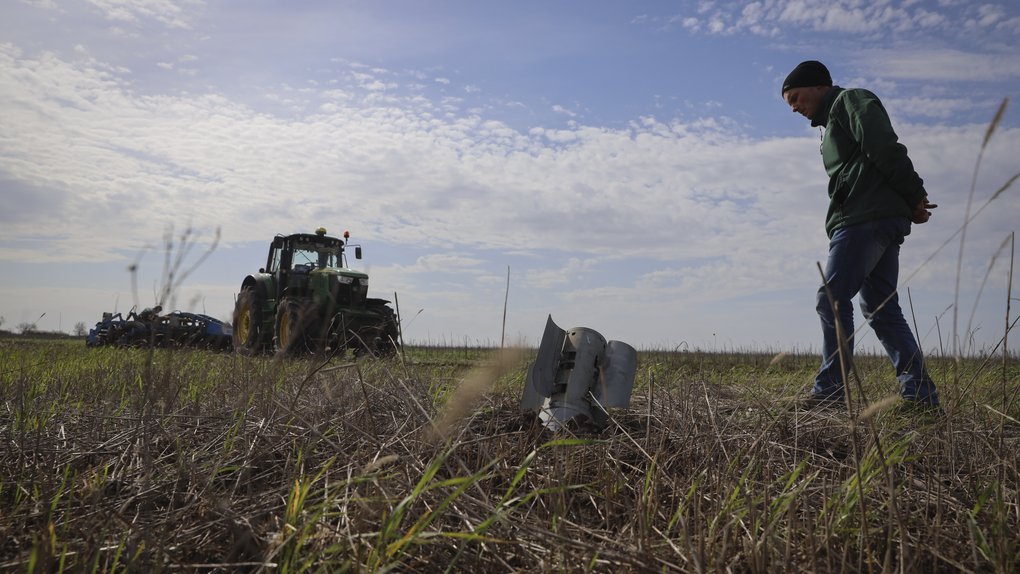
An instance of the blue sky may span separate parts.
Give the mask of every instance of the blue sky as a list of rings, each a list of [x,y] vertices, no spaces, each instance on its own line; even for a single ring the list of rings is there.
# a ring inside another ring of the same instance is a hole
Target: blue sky
[[[508,266],[510,278],[506,336],[535,345],[549,313],[562,327],[586,326],[638,347],[810,351],[819,348],[814,296],[827,246],[823,226],[826,180],[818,152],[819,132],[783,105],[780,81],[800,60],[821,59],[843,87],[867,87],[881,96],[937,208],[932,223],[915,227],[900,258],[917,328],[926,351],[950,350],[954,334],[970,350],[993,349],[1005,329],[1009,251],[999,249],[1016,227],[1020,189],[1008,189],[968,227],[960,275],[958,231],[964,219],[975,162],[989,122],[1003,98],[1016,99],[1020,85],[1020,6],[1006,2],[917,1],[611,2],[308,2],[168,0],[22,0],[0,6],[0,309],[5,328],[38,320],[39,328],[70,330],[78,320],[91,325],[105,312],[152,304],[162,282],[164,234],[193,229],[192,262],[220,230],[220,245],[175,293],[170,306],[228,318],[241,279],[262,265],[270,236],[325,227],[362,244],[375,296],[399,299],[406,338],[422,343],[499,344]],[[984,153],[973,202],[979,207],[1020,168],[1020,120],[1011,107]],[[878,346],[866,328],[859,345]],[[135,282],[126,268],[137,261]]]

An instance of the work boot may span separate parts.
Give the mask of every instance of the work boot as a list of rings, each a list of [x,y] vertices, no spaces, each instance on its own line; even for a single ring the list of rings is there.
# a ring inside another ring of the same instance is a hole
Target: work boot
[[[803,398],[798,401],[798,406],[801,410],[810,411],[845,411],[846,407],[845,403],[841,397],[825,397],[811,394]]]
[[[947,415],[939,403],[920,400],[901,399],[893,409],[898,414],[912,416],[920,416],[937,420],[945,418]]]

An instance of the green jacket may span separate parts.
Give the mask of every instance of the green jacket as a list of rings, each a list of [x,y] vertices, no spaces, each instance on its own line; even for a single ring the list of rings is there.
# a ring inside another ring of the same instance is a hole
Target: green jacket
[[[913,208],[927,196],[922,180],[915,171],[905,146],[899,143],[885,108],[874,94],[864,89],[845,89],[835,86],[823,97],[818,114],[812,121],[813,126],[825,126],[821,149],[824,166],[829,177],[828,193],[830,200],[825,227],[829,237],[839,228],[874,220],[892,217],[912,217]]]

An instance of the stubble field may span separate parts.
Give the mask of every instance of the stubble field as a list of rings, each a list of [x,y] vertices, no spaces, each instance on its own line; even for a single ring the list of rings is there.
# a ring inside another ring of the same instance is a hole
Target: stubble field
[[[392,360],[282,360],[198,351],[87,349],[79,342],[0,339],[0,571],[74,571],[578,572],[737,571],[741,572],[1016,571],[1020,566],[1020,507],[1016,496],[1020,463],[1020,366],[1015,360],[930,358],[929,365],[944,398],[944,415],[900,411],[892,370],[884,357],[860,357],[851,413],[804,412],[790,401],[810,383],[818,357],[760,354],[641,351],[631,409],[616,412],[608,429],[544,432],[516,408],[533,350],[505,352],[465,348],[411,348]]]

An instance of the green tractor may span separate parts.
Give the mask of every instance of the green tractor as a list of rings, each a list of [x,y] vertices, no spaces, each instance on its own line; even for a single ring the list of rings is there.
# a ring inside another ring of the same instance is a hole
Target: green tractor
[[[329,236],[321,226],[314,234],[277,235],[272,242],[265,267],[244,279],[237,297],[233,317],[233,344],[237,351],[250,354],[274,351],[287,355],[352,350],[357,354],[369,353],[378,356],[393,355],[399,347],[398,321],[387,300],[368,298],[368,274],[347,267],[346,254],[350,234],[345,231],[342,239]],[[362,259],[361,245],[352,245],[356,259]]]

